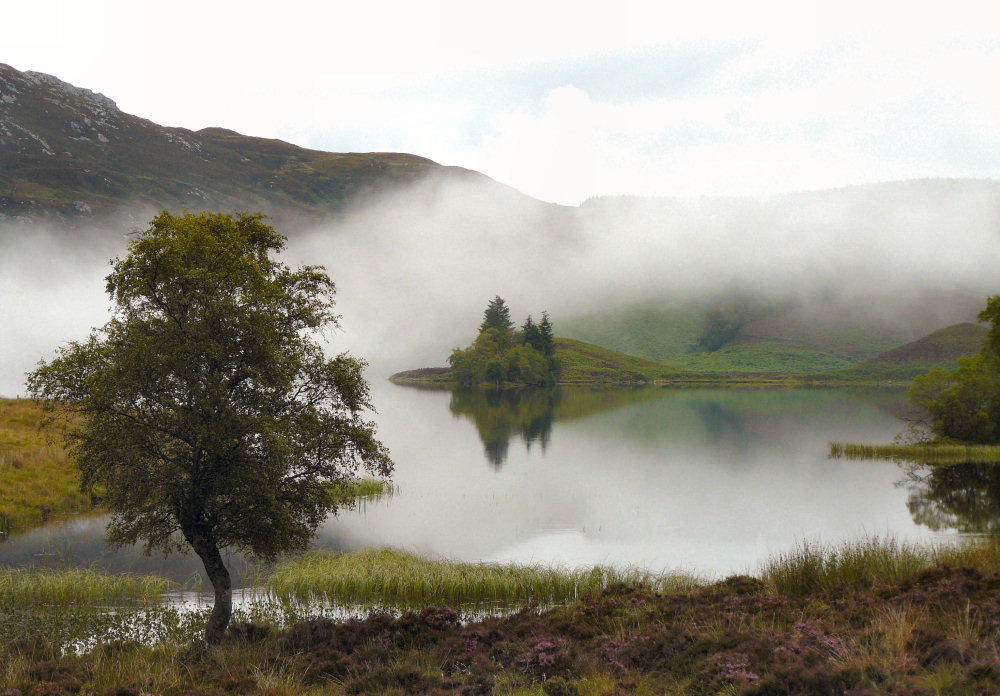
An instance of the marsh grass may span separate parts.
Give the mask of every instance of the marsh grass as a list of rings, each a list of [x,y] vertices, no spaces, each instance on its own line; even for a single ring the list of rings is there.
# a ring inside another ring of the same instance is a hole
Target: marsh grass
[[[349,505],[357,502],[392,497],[397,490],[389,480],[372,477],[365,477],[337,485],[331,493],[338,505]]]
[[[937,443],[893,444],[874,445],[866,444],[832,442],[828,444],[830,458],[853,460],[886,460],[899,463],[906,462],[933,464],[964,463],[1000,463],[1000,446],[941,442]]]
[[[879,537],[875,536],[841,544],[836,546],[804,541],[789,552],[772,556],[762,564],[759,576],[772,590],[800,595],[832,589],[844,585],[853,587],[900,583],[912,579],[918,572],[937,566],[970,567],[987,573],[1000,568],[1000,541],[990,538],[983,538],[958,544],[937,546],[901,542],[892,537]]]
[[[43,605],[66,605],[75,604],[112,605],[124,603],[141,603],[146,604],[159,602],[171,588],[170,580],[156,576],[123,574],[111,574],[91,569],[46,570],[21,569],[0,570],[0,607],[21,607]]]
[[[464,563],[424,558],[397,550],[383,548],[365,550],[348,554],[317,552],[284,562],[275,567],[266,584],[269,593],[281,599],[302,601],[321,600],[388,606],[460,605],[543,605],[563,603],[584,595],[596,593],[614,583],[641,584],[658,591],[676,591],[694,586],[696,581],[685,575],[660,575],[638,570],[621,570],[598,566],[584,570],[569,570],[555,567],[512,564]]]

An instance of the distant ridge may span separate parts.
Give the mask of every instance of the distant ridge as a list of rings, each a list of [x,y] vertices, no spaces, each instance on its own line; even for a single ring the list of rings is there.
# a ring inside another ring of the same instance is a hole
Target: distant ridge
[[[318,217],[343,207],[352,197],[434,179],[473,179],[507,189],[481,174],[456,167],[446,167],[420,156],[398,153],[330,153],[302,148],[279,140],[245,136],[224,128],[189,129],[165,127],[119,110],[113,99],[42,73],[20,72],[7,64],[0,64],[0,219],[28,222],[51,218],[70,225],[126,207],[156,209],[256,209],[278,218],[290,215]]]

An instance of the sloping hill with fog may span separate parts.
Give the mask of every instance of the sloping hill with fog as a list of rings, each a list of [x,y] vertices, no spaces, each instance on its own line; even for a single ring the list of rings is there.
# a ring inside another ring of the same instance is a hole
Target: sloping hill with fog
[[[359,196],[373,195],[431,179],[441,182],[469,180],[496,187],[497,195],[528,199],[478,173],[455,167],[445,167],[420,156],[400,153],[330,153],[302,148],[279,140],[245,136],[224,128],[188,129],[166,127],[121,111],[112,99],[38,72],[21,72],[5,64],[0,67],[0,219],[47,220],[74,227],[120,209],[140,210],[139,217],[164,208],[200,210],[259,210],[281,219],[293,217],[316,220],[340,209]]]

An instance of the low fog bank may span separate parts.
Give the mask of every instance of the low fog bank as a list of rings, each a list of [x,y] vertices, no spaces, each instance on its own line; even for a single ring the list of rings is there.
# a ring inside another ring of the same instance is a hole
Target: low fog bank
[[[444,364],[451,349],[471,342],[487,302],[497,293],[506,299],[517,322],[548,309],[559,329],[560,319],[647,303],[705,302],[738,294],[790,306],[821,330],[825,322],[884,321],[911,327],[915,336],[950,323],[972,319],[984,296],[997,293],[995,270],[1000,264],[1000,183],[989,181],[918,181],[787,195],[766,200],[722,198],[684,199],[605,198],[569,208],[540,203],[489,180],[434,181],[363,201],[324,223],[280,231],[290,237],[286,262],[324,264],[337,285],[341,328],[328,337],[331,351],[348,350],[370,362],[369,378],[379,379],[404,368]],[[23,374],[65,341],[81,338],[107,318],[108,301],[103,291],[109,258],[124,251],[135,214],[70,234],[40,225],[0,225],[0,395],[23,394]]]
[[[361,346],[376,375],[413,367],[443,365],[451,349],[473,340],[485,305],[496,293],[508,300],[515,322],[548,309],[559,331],[560,319],[627,308],[638,303],[704,304],[740,295],[793,312],[809,330],[823,331],[832,326],[886,324],[898,335],[913,339],[951,323],[973,320],[986,295],[1000,292],[994,280],[1000,257],[1000,182],[935,180],[905,182],[781,196],[766,200],[730,198],[677,199],[619,198],[595,199],[577,208],[548,207],[512,196],[498,202],[488,186],[460,182],[448,187],[417,187],[356,209],[292,240],[292,254],[326,263],[338,284],[345,339]]]

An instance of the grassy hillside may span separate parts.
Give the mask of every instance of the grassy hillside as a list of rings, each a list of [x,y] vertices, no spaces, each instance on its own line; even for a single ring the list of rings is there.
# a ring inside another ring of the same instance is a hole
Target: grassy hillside
[[[9,533],[18,531],[43,523],[52,515],[83,512],[92,509],[92,500],[80,491],[78,471],[69,461],[64,448],[49,441],[47,434],[40,429],[42,411],[34,402],[27,400],[0,399],[0,541]]]
[[[714,308],[727,304],[727,298],[705,298],[682,303],[648,302],[561,319],[556,328],[561,335],[646,359],[670,364],[679,370],[698,372],[748,372],[812,374],[840,370],[871,360],[956,320],[974,317],[981,299],[957,294],[938,293],[934,295],[861,300],[845,298],[786,301],[749,298],[746,315],[733,336],[718,349],[710,351],[698,345]],[[935,363],[924,360],[920,365]]]
[[[599,346],[568,338],[556,338],[556,354],[562,364],[562,372],[561,383],[641,383],[674,376],[679,372],[675,369],[659,362],[603,348]]]
[[[955,369],[958,358],[978,353],[988,330],[980,325],[966,322],[943,328],[917,340],[884,352],[875,357],[841,371],[845,376],[861,378],[908,379],[934,368]]]
[[[512,191],[480,174],[455,167],[445,167],[423,157],[400,153],[332,153],[306,149],[275,139],[251,137],[218,127],[196,131],[167,127],[121,111],[111,99],[40,73],[22,72],[0,62],[0,162],[0,218],[57,219],[65,226],[123,208],[138,209],[259,210],[277,218],[318,218],[340,208],[358,194],[389,190],[419,182],[469,181],[483,184],[501,197],[514,195]],[[519,200],[535,202],[518,194]]]

